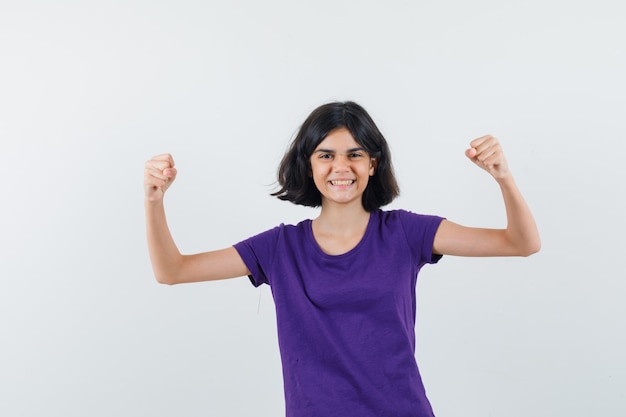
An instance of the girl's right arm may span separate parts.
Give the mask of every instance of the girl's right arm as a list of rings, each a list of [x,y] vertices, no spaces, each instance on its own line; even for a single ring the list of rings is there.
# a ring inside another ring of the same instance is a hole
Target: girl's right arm
[[[175,284],[232,278],[251,274],[234,247],[191,255],[182,255],[178,249],[172,237],[167,224],[163,200],[165,192],[173,182],[177,174],[172,156],[168,154],[162,154],[155,157],[146,162],[144,172],[144,184],[147,240],[150,258],[155,276],[158,282],[171,285]]]

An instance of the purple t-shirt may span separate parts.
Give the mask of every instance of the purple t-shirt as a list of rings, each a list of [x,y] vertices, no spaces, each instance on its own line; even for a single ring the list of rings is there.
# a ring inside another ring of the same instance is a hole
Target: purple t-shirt
[[[335,256],[324,253],[314,239],[310,220],[305,220],[294,226],[284,224],[236,244],[236,248],[251,273],[253,285],[269,284],[275,301],[279,345],[282,361],[287,417],[331,417],[335,416],[382,417],[433,417],[433,412],[427,399],[415,359],[415,323],[416,303],[415,288],[418,272],[424,264],[437,262],[441,257],[432,254],[434,237],[442,218],[417,214],[402,210],[372,212],[363,239],[349,252]]]

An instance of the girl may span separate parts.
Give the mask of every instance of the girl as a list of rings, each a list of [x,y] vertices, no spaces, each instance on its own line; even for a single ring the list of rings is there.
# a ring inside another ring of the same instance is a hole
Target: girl
[[[248,276],[254,285],[270,284],[276,307],[278,335],[282,363],[287,417],[405,417],[425,417],[434,415],[426,396],[415,359],[415,287],[418,272],[423,265],[436,262],[444,255],[471,256],[527,256],[539,250],[540,240],[533,217],[513,179],[498,140],[490,135],[472,140],[465,156],[491,174],[501,188],[507,215],[507,229],[468,228],[437,216],[421,215],[402,210],[382,211],[381,207],[391,202],[399,193],[386,141],[366,111],[355,102],[332,102],[319,107],[306,119],[281,162],[278,172],[279,190],[272,195],[297,204],[321,208],[319,217],[292,225],[282,225],[224,249],[191,255],[181,255],[168,231],[162,197],[177,175],[171,155],[159,155],[146,162],[144,180],[148,247],[156,279],[161,283],[174,284]]]

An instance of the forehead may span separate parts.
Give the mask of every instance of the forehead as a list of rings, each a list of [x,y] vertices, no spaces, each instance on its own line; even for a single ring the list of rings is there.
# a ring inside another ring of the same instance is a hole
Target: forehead
[[[362,147],[355,139],[347,128],[342,127],[334,130],[329,133],[318,145],[315,149],[329,149],[333,150],[348,149],[352,149]]]

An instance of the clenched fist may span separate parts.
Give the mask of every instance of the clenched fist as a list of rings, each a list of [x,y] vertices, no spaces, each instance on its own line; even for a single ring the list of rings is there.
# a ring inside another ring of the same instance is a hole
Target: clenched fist
[[[177,172],[174,166],[174,160],[170,154],[162,154],[153,157],[145,163],[144,174],[144,187],[145,197],[147,201],[151,202],[162,201],[165,192],[176,178]]]
[[[465,151],[466,156],[476,164],[488,172],[497,180],[503,179],[509,175],[508,165],[499,141],[494,137],[490,135],[486,135],[476,139],[470,143],[470,148]]]

